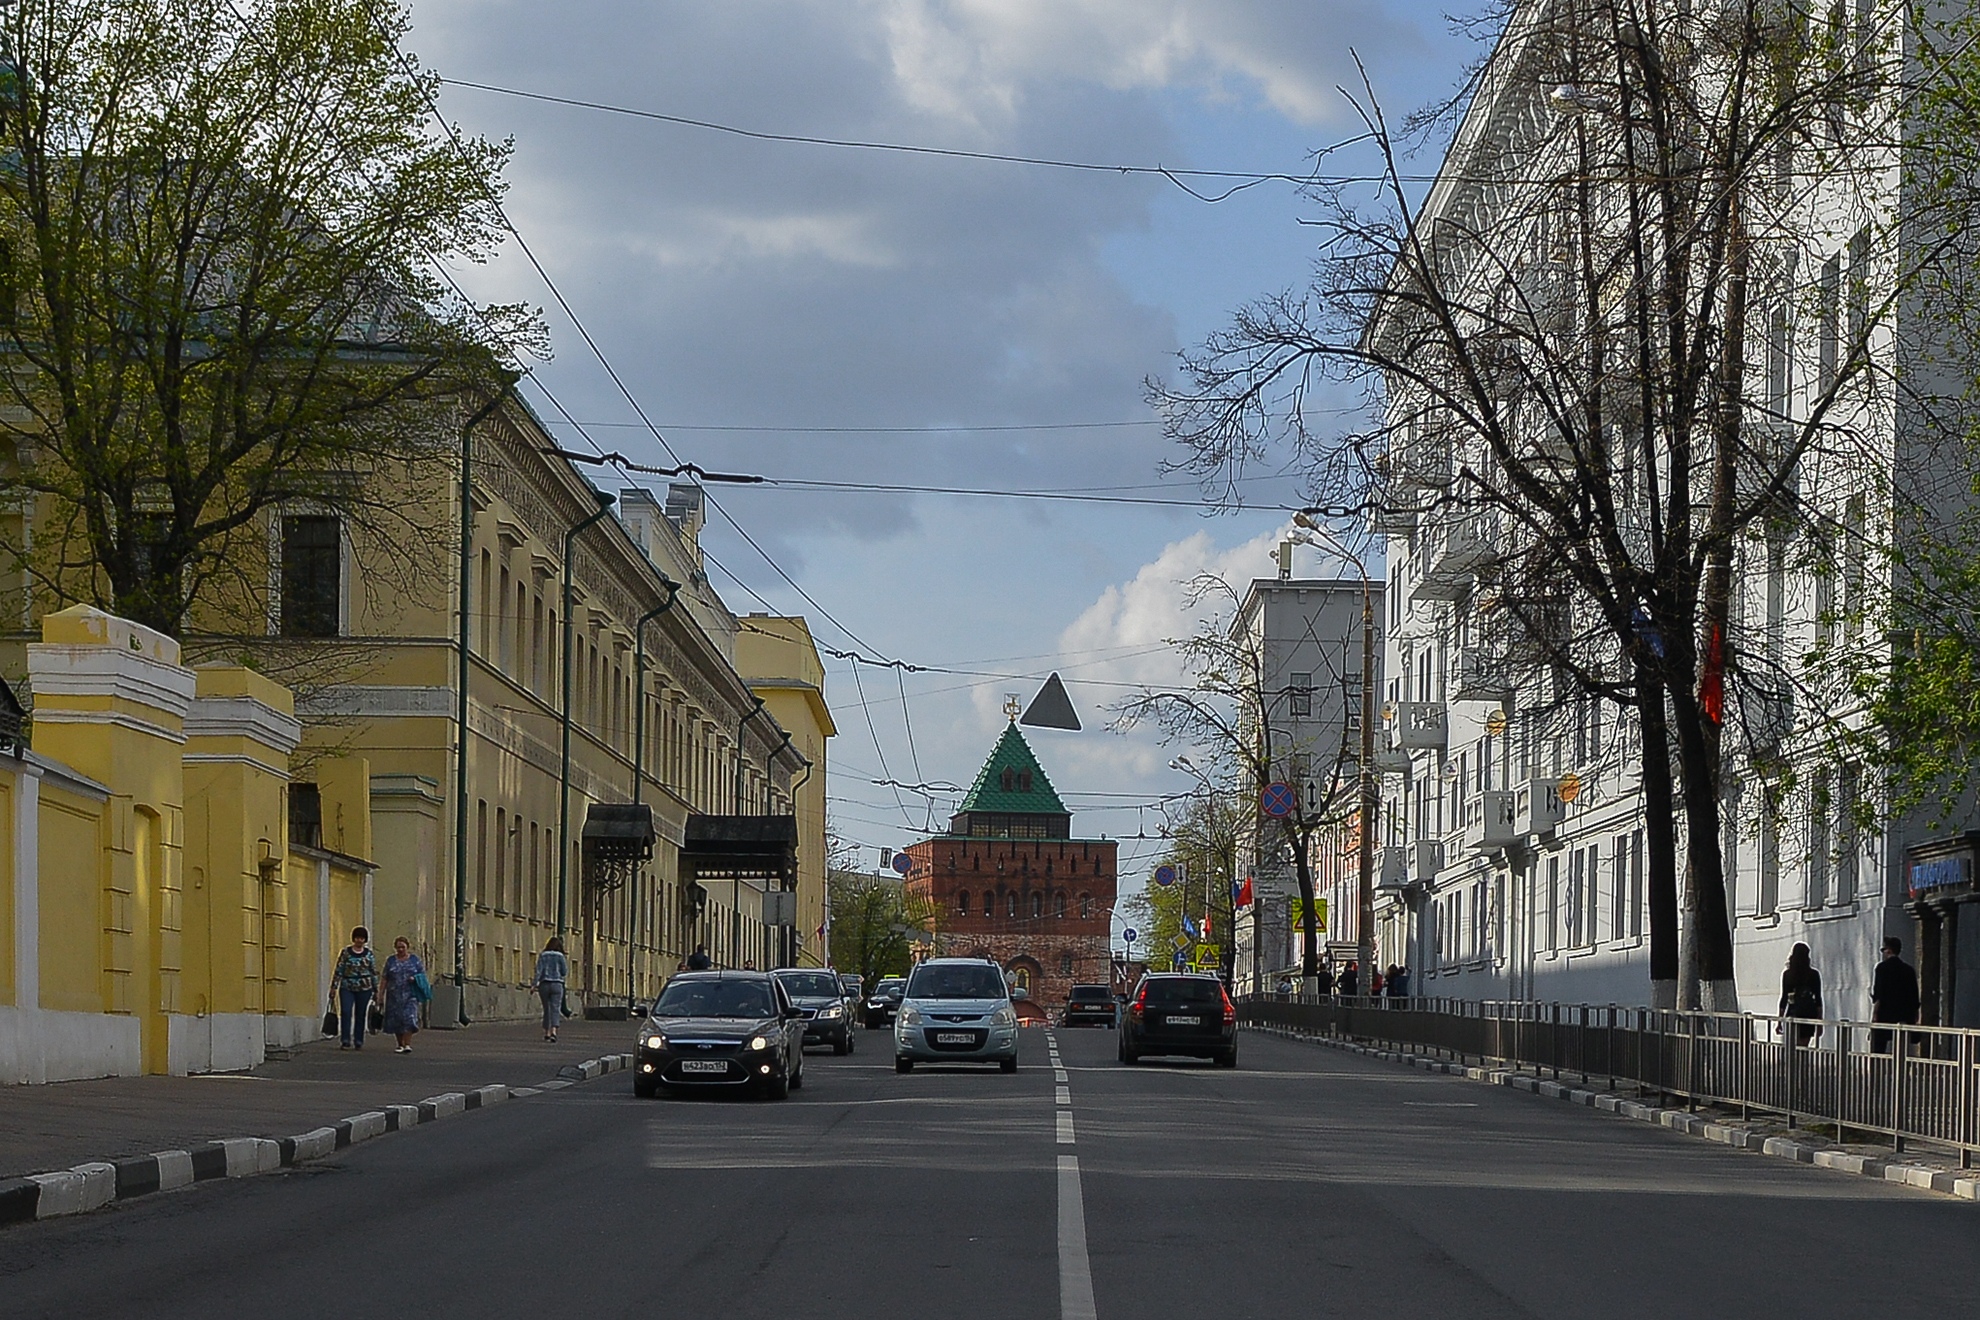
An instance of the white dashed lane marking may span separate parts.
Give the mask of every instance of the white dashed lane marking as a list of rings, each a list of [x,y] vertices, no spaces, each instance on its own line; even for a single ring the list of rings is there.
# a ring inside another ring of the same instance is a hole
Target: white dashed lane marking
[[[1059,1144],[1074,1144],[1075,1140],[1072,1114],[1068,1111],[1060,1111],[1057,1115],[1057,1140]]]

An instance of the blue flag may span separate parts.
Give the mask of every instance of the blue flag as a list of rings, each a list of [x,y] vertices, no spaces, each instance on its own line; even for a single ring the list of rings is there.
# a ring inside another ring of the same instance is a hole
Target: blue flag
[[[1198,933],[1198,928],[1187,914],[1181,915],[1181,923],[1186,934],[1194,938]]]

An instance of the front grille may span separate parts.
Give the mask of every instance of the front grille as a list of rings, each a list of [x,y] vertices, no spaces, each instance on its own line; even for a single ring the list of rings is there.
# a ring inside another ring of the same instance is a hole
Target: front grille
[[[951,1051],[964,1052],[982,1049],[988,1033],[980,1029],[961,1031],[949,1027],[925,1029],[925,1038],[929,1048],[938,1051]],[[959,1042],[940,1040],[941,1036],[966,1036],[968,1040]]]
[[[931,1014],[930,1016],[933,1020],[946,1023],[962,1023],[979,1021],[983,1015],[971,1013],[972,1014]]]

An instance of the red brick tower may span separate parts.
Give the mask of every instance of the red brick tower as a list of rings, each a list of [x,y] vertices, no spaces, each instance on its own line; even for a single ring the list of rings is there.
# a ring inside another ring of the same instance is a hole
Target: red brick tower
[[[938,915],[937,947],[943,954],[991,957],[1004,966],[1014,985],[1048,1008],[1063,1006],[1071,984],[1109,982],[1111,913],[1116,896],[1118,846],[1114,841],[1071,838],[1070,814],[1013,721],[1003,733],[954,817],[948,832],[910,845],[908,887],[932,903]]]

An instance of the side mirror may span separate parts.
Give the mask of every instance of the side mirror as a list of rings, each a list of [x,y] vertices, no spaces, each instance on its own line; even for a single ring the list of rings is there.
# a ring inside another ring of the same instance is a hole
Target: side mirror
[[[803,1018],[804,1014],[802,1009],[795,1007],[787,1007],[782,1015],[786,1019],[799,1019]]]

